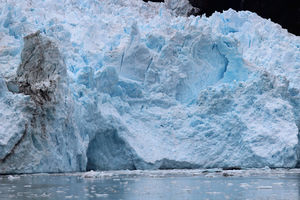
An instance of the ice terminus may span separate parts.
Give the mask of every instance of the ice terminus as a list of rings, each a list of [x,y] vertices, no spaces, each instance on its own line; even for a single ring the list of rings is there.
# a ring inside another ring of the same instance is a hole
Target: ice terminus
[[[105,1],[86,0],[82,1],[13,1],[0,3],[0,173],[60,172],[93,170],[148,169],[235,167],[296,167],[299,159],[298,139],[300,115],[299,81],[300,59],[300,38],[285,31],[278,25],[251,12],[237,12],[230,10],[214,14],[210,17],[186,17],[184,13],[178,13],[167,4],[131,0]]]

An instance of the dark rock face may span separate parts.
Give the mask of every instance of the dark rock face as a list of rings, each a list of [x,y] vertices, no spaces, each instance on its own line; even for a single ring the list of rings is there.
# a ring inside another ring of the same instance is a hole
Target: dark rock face
[[[41,36],[39,31],[24,38],[24,48],[21,55],[22,62],[17,71],[17,81],[19,84],[19,92],[26,94],[31,96],[34,101],[39,104],[43,104],[50,101],[55,101],[54,99],[58,95],[53,93],[57,93],[58,86],[65,80],[66,74],[66,67],[58,49],[55,44],[46,38]]]
[[[192,13],[194,15],[200,15],[205,14],[209,16],[216,11],[222,12],[224,10],[231,8],[238,11],[243,10],[248,10],[257,14],[264,18],[269,18],[274,22],[278,23],[284,28],[288,29],[288,31],[297,35],[300,35],[300,0],[285,0],[287,1],[279,0],[221,0],[223,1],[215,0],[189,0],[190,4],[195,7],[200,9],[196,12]],[[155,2],[164,2],[161,0],[150,0]],[[149,0],[143,0],[148,2]]]
[[[17,99],[14,112],[19,112],[21,116],[19,120],[15,118],[16,122],[11,120],[10,123],[20,123],[14,130],[8,130],[11,137],[10,141],[0,147],[0,174],[22,173],[45,172],[52,172],[81,171],[85,170],[87,160],[85,149],[80,148],[82,141],[73,119],[74,106],[68,91],[68,85],[67,69],[63,58],[55,42],[44,36],[39,31],[24,37],[24,47],[21,54],[21,63],[17,70],[17,75],[8,82],[7,87],[11,95]]]

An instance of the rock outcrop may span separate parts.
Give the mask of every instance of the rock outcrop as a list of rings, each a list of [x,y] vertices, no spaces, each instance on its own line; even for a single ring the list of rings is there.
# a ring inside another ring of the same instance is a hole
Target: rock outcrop
[[[78,133],[74,127],[72,113],[75,106],[71,104],[68,86],[68,80],[66,68],[63,58],[54,42],[43,36],[42,36],[39,31],[24,37],[24,46],[21,56],[22,62],[18,68],[16,77],[7,82],[9,86],[5,96],[18,97],[16,100],[12,100],[14,104],[4,106],[14,108],[14,113],[4,112],[7,116],[7,130],[1,129],[1,131],[8,131],[9,138],[2,146],[0,165],[0,173],[21,173],[44,172],[77,171],[85,170],[86,161],[85,153],[85,149],[82,149],[82,140]]]

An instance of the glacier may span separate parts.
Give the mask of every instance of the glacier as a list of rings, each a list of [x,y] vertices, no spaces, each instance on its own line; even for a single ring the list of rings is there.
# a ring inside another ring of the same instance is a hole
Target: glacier
[[[48,172],[67,172],[93,170],[211,168],[222,168],[239,167],[243,168],[270,167],[292,168],[299,166],[300,88],[300,38],[288,32],[279,25],[248,11],[237,12],[231,9],[211,16],[184,16],[193,8],[184,1],[168,0],[165,4],[132,0],[64,0],[45,0],[31,1],[5,0],[0,3],[0,174]]]

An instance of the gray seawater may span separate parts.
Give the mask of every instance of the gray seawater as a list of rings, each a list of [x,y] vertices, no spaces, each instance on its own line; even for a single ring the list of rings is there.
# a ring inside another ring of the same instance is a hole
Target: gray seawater
[[[90,200],[95,199],[120,200],[154,200],[158,199],[169,200],[173,200],[224,199],[252,199],[289,200],[300,199],[300,170],[272,170],[268,169],[223,171],[223,170],[214,169],[212,170],[175,170],[153,171],[124,171],[102,172],[72,173],[74,174],[45,174],[4,176],[0,176],[0,199],[6,200],[15,199],[29,200],[36,199],[53,199],[57,200],[68,199]]]

